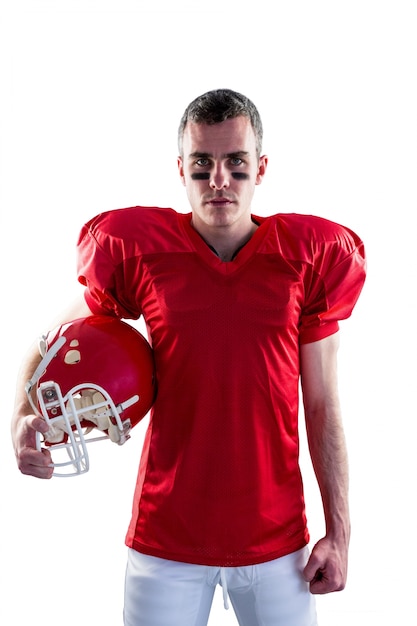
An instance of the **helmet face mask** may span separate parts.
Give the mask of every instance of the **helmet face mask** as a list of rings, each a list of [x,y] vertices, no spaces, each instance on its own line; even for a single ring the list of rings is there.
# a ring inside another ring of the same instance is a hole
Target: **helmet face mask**
[[[145,338],[131,326],[115,318],[104,316],[90,316],[66,324],[54,330],[42,339],[41,353],[44,357],[26,387],[28,397],[36,413],[44,418],[50,428],[44,436],[37,433],[37,446],[40,450],[44,446],[51,450],[55,476],[73,476],[89,471],[89,458],[87,443],[108,439],[120,445],[129,439],[131,430],[149,411],[153,403],[156,391],[155,372],[152,350]],[[32,398],[32,390],[36,384],[37,405]]]

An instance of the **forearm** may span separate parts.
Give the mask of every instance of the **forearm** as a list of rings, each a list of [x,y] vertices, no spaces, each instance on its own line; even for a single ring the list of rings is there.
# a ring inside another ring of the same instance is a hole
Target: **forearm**
[[[350,536],[349,495],[349,473],[347,449],[343,430],[340,407],[337,397],[319,407],[311,408],[306,407],[305,414],[309,448],[313,466],[317,479],[321,494],[326,526],[326,535],[341,544],[348,545]]]
[[[21,419],[34,412],[29,401],[25,390],[25,386],[28,380],[29,381],[41,359],[41,358],[36,341],[29,350],[21,365],[17,380],[16,388],[15,401],[11,424],[12,441],[15,449],[17,445],[19,426]]]

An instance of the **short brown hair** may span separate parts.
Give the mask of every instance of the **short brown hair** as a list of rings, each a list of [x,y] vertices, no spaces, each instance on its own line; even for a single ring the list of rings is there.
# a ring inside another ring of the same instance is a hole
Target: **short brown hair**
[[[227,89],[217,89],[205,93],[191,102],[186,109],[182,117],[178,131],[178,143],[179,153],[182,157],[182,145],[184,132],[188,122],[211,124],[216,124],[242,115],[249,119],[255,134],[257,157],[261,155],[262,146],[263,130],[261,119],[258,110],[249,98],[237,92]]]

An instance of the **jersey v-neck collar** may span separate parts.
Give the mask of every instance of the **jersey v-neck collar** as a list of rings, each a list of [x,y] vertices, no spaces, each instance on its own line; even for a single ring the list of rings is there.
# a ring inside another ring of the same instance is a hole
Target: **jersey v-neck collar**
[[[232,274],[243,266],[252,256],[256,251],[263,240],[268,229],[266,228],[265,219],[257,216],[252,216],[253,219],[259,226],[248,241],[235,252],[234,257],[231,261],[222,261],[216,252],[193,227],[191,223],[192,219],[192,212],[185,214],[178,214],[180,222],[187,237],[194,249],[204,261],[208,265],[217,270],[226,274]]]

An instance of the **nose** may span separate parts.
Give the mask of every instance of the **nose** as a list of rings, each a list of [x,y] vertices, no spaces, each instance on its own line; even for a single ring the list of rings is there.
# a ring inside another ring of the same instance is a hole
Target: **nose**
[[[220,190],[229,187],[229,176],[227,170],[223,164],[219,163],[220,164],[216,164],[212,170],[210,178],[210,187],[214,190]]]

